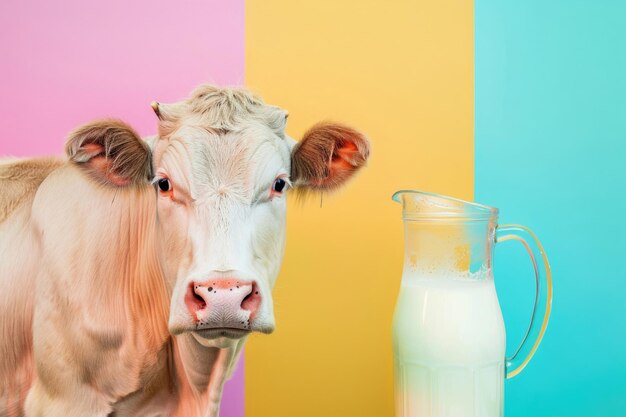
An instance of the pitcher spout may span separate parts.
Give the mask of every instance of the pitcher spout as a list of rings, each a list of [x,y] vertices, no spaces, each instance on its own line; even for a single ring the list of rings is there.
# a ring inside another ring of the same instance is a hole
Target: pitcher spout
[[[496,219],[498,215],[498,209],[496,208],[455,198],[432,193],[415,190],[401,190],[393,193],[392,200],[403,205],[403,218],[406,220],[424,221],[445,220],[457,220],[461,221],[482,220],[489,220]]]

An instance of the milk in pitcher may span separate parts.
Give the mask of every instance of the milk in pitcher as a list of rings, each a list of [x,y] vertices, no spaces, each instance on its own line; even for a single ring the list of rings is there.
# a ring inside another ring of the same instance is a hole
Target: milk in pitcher
[[[417,275],[413,276],[405,270],[395,312],[393,333],[395,361],[396,403],[397,417],[498,417],[502,415],[505,348],[505,331],[493,279],[489,274],[467,278],[460,277],[455,274],[423,277]]]

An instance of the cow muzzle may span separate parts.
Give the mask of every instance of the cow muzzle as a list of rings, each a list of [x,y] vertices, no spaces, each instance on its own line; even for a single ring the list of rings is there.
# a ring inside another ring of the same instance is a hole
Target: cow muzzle
[[[235,338],[241,337],[254,330],[254,320],[261,304],[261,294],[255,281],[246,281],[235,279],[227,279],[219,278],[200,282],[194,281],[189,284],[185,297],[185,304],[195,323],[195,331],[201,333],[204,338],[225,337]]]

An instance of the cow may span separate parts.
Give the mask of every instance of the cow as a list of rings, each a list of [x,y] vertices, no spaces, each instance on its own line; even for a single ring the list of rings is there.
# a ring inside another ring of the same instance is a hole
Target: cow
[[[285,133],[287,112],[264,101],[243,88],[223,88],[203,84],[186,99],[172,104],[152,103],[158,120],[158,135],[142,139],[130,126],[118,120],[100,120],[81,126],[68,135],[64,158],[15,159],[0,161],[0,416],[102,417],[145,416],[218,416],[224,382],[230,377],[247,338],[252,332],[271,333],[275,327],[272,293],[284,252],[287,190],[306,193],[332,191],[340,187],[368,161],[369,143],[364,135],[342,124],[322,123],[311,128],[298,143]]]

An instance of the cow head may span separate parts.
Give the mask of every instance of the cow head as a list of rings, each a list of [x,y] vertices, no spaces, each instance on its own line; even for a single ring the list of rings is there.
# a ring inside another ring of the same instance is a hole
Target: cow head
[[[294,188],[304,191],[329,191],[338,188],[366,162],[370,147],[364,136],[348,127],[335,124],[319,124],[310,129],[298,143],[284,133],[288,113],[277,107],[268,105],[245,90],[221,88],[206,85],[196,89],[188,99],[174,104],[152,103],[159,120],[159,135],[149,140],[150,149],[127,138],[136,136],[129,128],[124,140],[129,154],[120,165],[141,165],[146,152],[151,155],[152,181],[156,195],[160,262],[171,294],[169,328],[172,335],[191,331],[197,339],[240,338],[254,331],[271,333],[275,325],[271,292],[280,268],[285,240],[286,195]],[[112,156],[84,140],[74,152],[82,163],[91,162],[96,177],[117,186],[127,186],[146,176],[145,169],[139,175],[130,169],[114,169],[113,164],[121,158]]]

